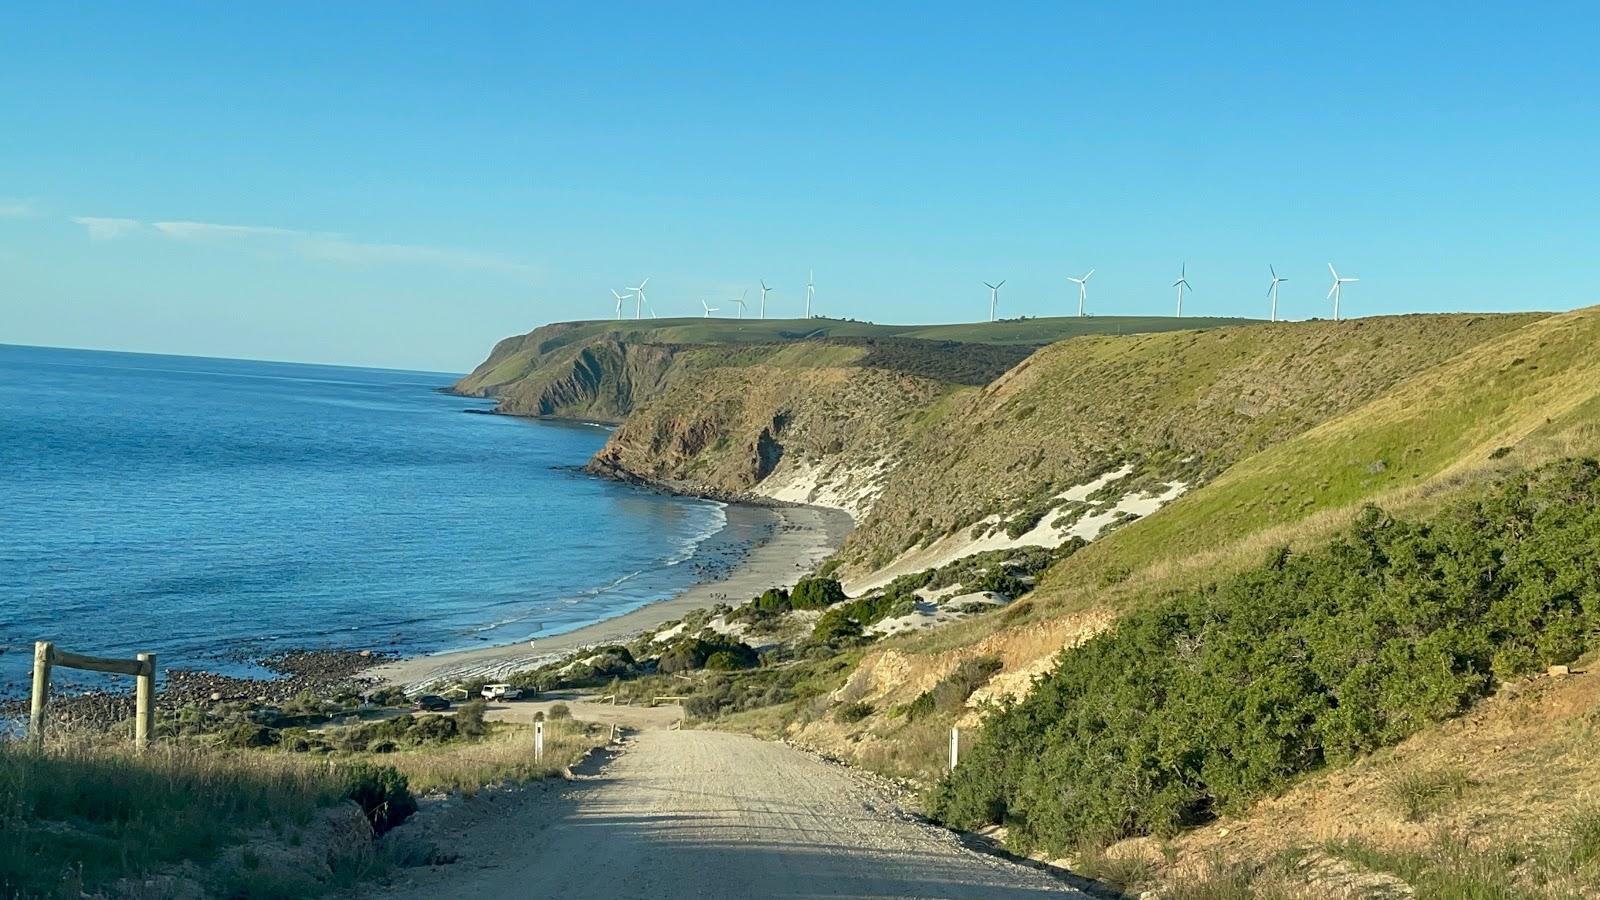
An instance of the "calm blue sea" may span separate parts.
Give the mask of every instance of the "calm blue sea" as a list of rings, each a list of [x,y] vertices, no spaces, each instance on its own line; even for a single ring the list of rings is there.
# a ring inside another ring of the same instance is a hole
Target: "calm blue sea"
[[[489,404],[434,392],[455,377],[434,373],[0,346],[0,680],[0,693],[17,694],[28,676],[33,640],[54,639],[73,651],[121,655],[154,650],[164,665],[240,671],[239,659],[280,649],[321,646],[372,647],[414,653],[513,641],[578,627],[671,595],[695,581],[698,549],[727,521],[720,505],[641,491],[574,472],[606,440],[603,428],[462,413]]]

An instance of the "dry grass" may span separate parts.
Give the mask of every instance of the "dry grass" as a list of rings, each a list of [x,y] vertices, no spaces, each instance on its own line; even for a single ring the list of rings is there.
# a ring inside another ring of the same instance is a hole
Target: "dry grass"
[[[407,777],[415,792],[450,791],[472,793],[482,787],[507,782],[525,782],[560,775],[565,768],[577,762],[594,747],[602,745],[605,739],[599,732],[571,719],[556,719],[545,723],[545,754],[542,762],[535,762],[533,756],[533,726],[497,724],[491,735],[478,742],[449,744],[436,748],[407,749],[380,755],[366,754],[370,762],[394,767]]]
[[[316,756],[272,750],[224,750],[193,742],[162,742],[139,754],[122,736],[57,730],[40,752],[16,743],[0,742],[0,891],[0,896],[35,896],[102,887],[123,878],[140,877],[186,863],[201,881],[217,880],[216,890],[245,889],[225,876],[258,857],[323,840],[328,811],[345,804],[346,764],[392,765],[407,777],[414,791],[472,791],[487,785],[555,776],[603,740],[575,721],[546,722],[544,762],[533,763],[532,726],[498,725],[486,739],[392,752]],[[354,847],[339,857],[324,852],[315,877],[288,864],[252,870],[251,878],[265,885],[281,875],[300,887],[286,895],[305,896],[382,871],[382,863],[369,846]]]
[[[1576,665],[1573,676],[1538,677],[1510,684],[1467,714],[1348,766],[1310,776],[1284,795],[1259,802],[1248,817],[1224,820],[1178,837],[1171,845],[1174,857],[1162,876],[1180,882],[1180,874],[1207,870],[1206,860],[1227,859],[1259,869],[1284,855],[1315,850],[1366,869],[1395,875],[1416,888],[1418,897],[1591,897],[1600,891],[1600,755],[1593,750],[1600,733],[1600,673],[1591,669],[1600,659],[1592,656]],[[1303,879],[1317,874],[1304,865],[1294,871]]]

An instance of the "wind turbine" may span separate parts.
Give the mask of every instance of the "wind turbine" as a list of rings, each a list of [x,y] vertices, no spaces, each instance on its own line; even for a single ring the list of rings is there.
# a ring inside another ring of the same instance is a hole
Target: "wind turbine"
[[[809,320],[811,316],[812,301],[814,294],[814,270],[808,271],[808,280],[806,286],[805,317]]]
[[[991,299],[989,313],[989,322],[995,321],[995,312],[997,304],[998,290],[1004,285],[1005,281],[1003,278],[998,284],[991,284],[987,282],[982,283],[991,290]]]
[[[1341,287],[1343,283],[1358,282],[1359,278],[1351,277],[1340,277],[1331,262],[1327,265],[1334,281],[1327,296],[1333,300],[1334,305],[1333,309],[1334,321],[1340,321],[1339,311],[1341,295]]]
[[[704,299],[702,299],[702,304],[705,310],[704,317],[709,318],[711,313],[714,312],[719,311],[719,308],[710,307]]]
[[[1268,293],[1271,299],[1271,321],[1276,322],[1276,311],[1278,303],[1278,287],[1280,283],[1288,280],[1288,279],[1277,276],[1273,267],[1269,264],[1269,271],[1271,275],[1271,283]]]
[[[637,286],[629,289],[635,297],[636,301],[636,311],[635,318],[636,320],[641,318],[642,307],[647,301],[645,297],[644,287],[650,278],[648,276]]]
[[[1176,316],[1181,318],[1182,310],[1183,294],[1186,289],[1192,292],[1192,288],[1186,280],[1186,261],[1180,271],[1180,278],[1172,284],[1177,290],[1177,309]]]
[[[746,308],[746,303],[745,296],[747,292],[746,290],[739,298],[734,298],[731,302],[737,305],[739,308],[738,318],[742,319],[742,315]]]
[[[611,292],[615,299],[616,304],[615,309],[615,318],[620,321],[621,314],[620,316],[621,307],[626,297],[613,289]]]
[[[1079,295],[1078,316],[1082,318],[1085,314],[1086,286],[1087,281],[1091,278],[1095,271],[1092,267],[1082,278],[1067,277],[1069,281],[1077,284],[1080,289]]]
[[[766,285],[763,278],[760,282],[761,289],[760,304],[760,318],[764,320],[765,316],[766,297],[769,292],[773,290]]]

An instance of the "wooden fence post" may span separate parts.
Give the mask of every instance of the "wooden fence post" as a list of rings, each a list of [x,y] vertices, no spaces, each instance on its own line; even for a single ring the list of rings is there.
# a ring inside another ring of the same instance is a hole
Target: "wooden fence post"
[[[952,727],[950,735],[950,766],[951,770],[955,769],[958,763],[959,757],[959,739],[960,733],[958,727]]]
[[[50,674],[52,660],[53,644],[47,641],[38,641],[35,645],[33,676],[29,725],[29,740],[37,747],[42,746],[44,734],[46,707],[48,701]]]
[[[154,653],[139,653],[136,658],[142,666],[140,674],[136,678],[136,705],[135,744],[137,749],[142,751],[148,748],[151,735],[154,729],[154,704],[156,680],[156,658]]]
[[[544,749],[544,723],[541,719],[534,722],[534,755],[536,763],[542,761]]]

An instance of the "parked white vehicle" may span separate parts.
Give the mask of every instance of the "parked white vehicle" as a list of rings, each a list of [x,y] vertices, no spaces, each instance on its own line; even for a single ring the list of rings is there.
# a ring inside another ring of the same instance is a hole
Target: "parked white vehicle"
[[[509,684],[499,683],[484,686],[481,693],[484,699],[495,701],[516,700],[521,698],[521,690]]]

